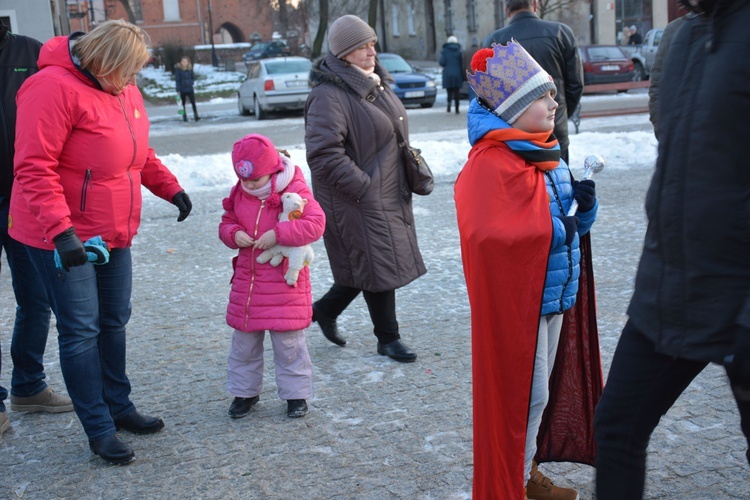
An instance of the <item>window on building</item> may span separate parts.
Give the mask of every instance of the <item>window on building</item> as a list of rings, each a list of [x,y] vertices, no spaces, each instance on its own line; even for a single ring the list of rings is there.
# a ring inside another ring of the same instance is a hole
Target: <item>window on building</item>
[[[400,36],[399,23],[399,8],[396,3],[392,3],[391,6],[392,24],[391,28],[392,32],[392,36],[396,37]]]
[[[179,21],[180,17],[179,0],[163,0],[164,21]]]
[[[411,36],[416,36],[415,19],[415,11],[413,3],[410,2],[407,7],[407,12],[408,34]]]
[[[142,4],[141,0],[129,0],[129,4],[134,16],[135,21],[143,21],[142,10]]]
[[[476,0],[467,0],[467,10],[468,30],[471,32],[477,32],[476,6]]]
[[[444,18],[446,35],[448,36],[452,35],[454,30],[453,26],[452,17],[452,5],[451,0],[445,0],[444,5]]]

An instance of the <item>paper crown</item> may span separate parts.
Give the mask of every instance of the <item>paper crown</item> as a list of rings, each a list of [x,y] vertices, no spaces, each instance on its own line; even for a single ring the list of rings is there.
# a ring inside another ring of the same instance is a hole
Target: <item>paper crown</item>
[[[467,80],[479,97],[498,115],[510,125],[535,101],[549,90],[557,90],[553,79],[518,42],[512,40],[506,45],[493,44],[491,48],[480,49],[472,58],[471,67],[475,74],[467,71]]]

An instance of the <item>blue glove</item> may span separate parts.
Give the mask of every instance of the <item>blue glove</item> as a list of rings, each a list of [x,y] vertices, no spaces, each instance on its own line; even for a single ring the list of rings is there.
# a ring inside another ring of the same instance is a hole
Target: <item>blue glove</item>
[[[109,252],[107,246],[99,235],[88,240],[83,246],[87,260],[77,264],[69,264],[68,267],[65,267],[61,254],[57,248],[54,252],[54,261],[59,272],[65,269],[66,272],[69,271],[69,267],[76,265],[82,265],[87,262],[91,262],[96,265],[106,264],[109,260]],[[73,231],[73,234],[80,244],[80,241]]]
[[[593,180],[588,179],[580,181],[574,181],[573,186],[574,199],[578,202],[578,210],[581,212],[588,212],[593,208],[596,200],[595,183]]]

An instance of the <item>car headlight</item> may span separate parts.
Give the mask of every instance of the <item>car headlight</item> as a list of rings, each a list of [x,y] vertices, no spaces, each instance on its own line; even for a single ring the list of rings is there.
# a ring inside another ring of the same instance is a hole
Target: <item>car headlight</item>
[[[426,84],[426,87],[436,87],[436,84],[434,80],[428,80]]]
[[[397,89],[397,85],[394,83],[389,83],[390,88],[395,91]]]

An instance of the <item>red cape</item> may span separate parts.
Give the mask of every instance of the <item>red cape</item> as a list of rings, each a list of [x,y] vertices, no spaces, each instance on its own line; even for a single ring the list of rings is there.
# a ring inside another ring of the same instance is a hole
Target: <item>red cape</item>
[[[472,357],[474,436],[474,499],[492,498],[505,499],[524,498],[523,462],[534,355],[552,231],[544,173],[514,153],[502,142],[484,139],[475,145],[455,184],[455,198],[464,270],[472,317]],[[580,365],[571,366],[569,361],[577,361],[580,343],[569,341],[579,336],[575,331],[562,335],[553,378],[565,383],[552,385],[551,415],[544,418],[543,424],[554,430],[543,429],[544,449],[538,456],[540,460],[579,460],[580,456],[593,457],[593,429],[588,427],[593,417],[593,406],[563,403],[580,400],[584,394],[601,392],[601,374],[597,338],[594,368],[598,367],[598,377],[578,377],[574,374],[581,371]],[[585,323],[596,338],[595,317],[590,320],[564,321],[564,328]],[[577,446],[583,443],[588,453],[567,455],[571,437]],[[568,410],[559,420],[556,413],[561,406]],[[593,390],[581,389],[579,383],[596,385]],[[558,378],[559,372],[574,372],[571,377]]]

